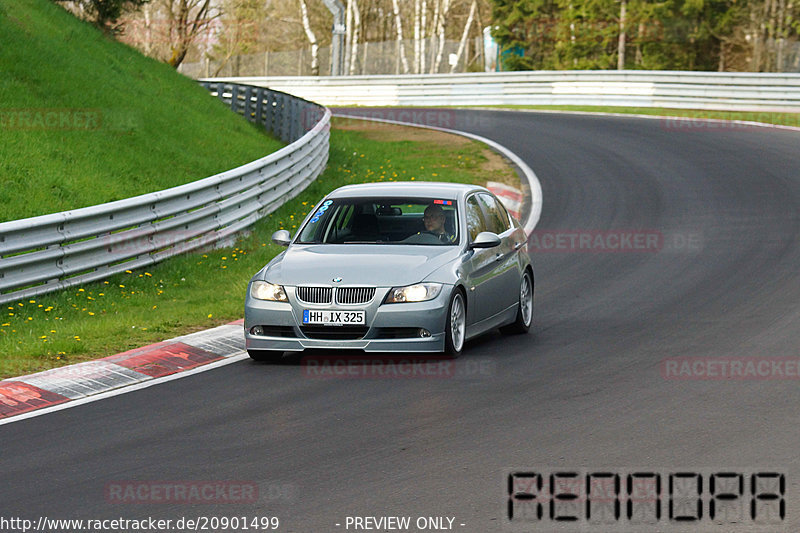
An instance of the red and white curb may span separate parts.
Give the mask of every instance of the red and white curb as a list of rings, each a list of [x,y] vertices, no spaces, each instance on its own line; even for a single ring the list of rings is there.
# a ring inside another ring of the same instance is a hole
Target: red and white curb
[[[510,213],[515,219],[520,220],[524,199],[524,194],[520,189],[498,182],[488,181],[485,187],[496,195]]]
[[[22,416],[71,402],[86,403],[87,399],[94,398],[123,388],[133,390],[132,385],[149,385],[164,381],[171,376],[202,367],[224,360],[236,361],[244,357],[245,349],[242,329],[243,319],[234,322],[208,330],[190,334],[89,362],[76,364],[0,381],[0,425],[23,418]]]

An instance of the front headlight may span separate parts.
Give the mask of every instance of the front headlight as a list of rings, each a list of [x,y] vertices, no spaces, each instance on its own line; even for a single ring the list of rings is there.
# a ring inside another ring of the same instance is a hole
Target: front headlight
[[[288,301],[286,294],[282,286],[269,283],[265,281],[255,281],[251,284],[250,293],[253,298],[262,300],[286,302]]]
[[[420,283],[413,285],[391,289],[386,298],[385,303],[420,302],[435,299],[441,291],[443,284],[435,283]]]

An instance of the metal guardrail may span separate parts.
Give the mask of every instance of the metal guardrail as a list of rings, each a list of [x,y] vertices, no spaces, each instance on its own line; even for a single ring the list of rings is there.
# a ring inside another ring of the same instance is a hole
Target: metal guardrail
[[[0,223],[0,304],[102,279],[116,273],[153,264],[178,254],[210,245],[234,235],[296,196],[322,172],[328,160],[330,111],[316,104],[273,90],[227,83],[205,82],[204,87],[250,121],[262,125],[289,145],[265,157],[231,170],[188,184],[123,200],[59,213]]]
[[[586,105],[681,108],[727,110],[800,112],[800,74],[694,72],[672,71],[532,71],[528,72],[385,76],[311,77],[272,77],[218,78],[224,80],[275,88],[330,106],[364,105],[385,106],[514,105]]]

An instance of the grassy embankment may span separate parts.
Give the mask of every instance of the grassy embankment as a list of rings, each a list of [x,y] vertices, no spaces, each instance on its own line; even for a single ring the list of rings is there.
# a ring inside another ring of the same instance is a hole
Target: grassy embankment
[[[125,45],[117,43],[48,0],[0,1],[0,34],[4,43],[0,48],[0,222],[98,204],[171,187],[221,172],[271,153],[284,144],[233,114],[193,81],[176,73],[171,67],[148,58]]]

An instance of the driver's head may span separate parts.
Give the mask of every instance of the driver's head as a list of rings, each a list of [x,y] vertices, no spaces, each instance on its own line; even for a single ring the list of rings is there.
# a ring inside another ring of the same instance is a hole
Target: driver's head
[[[445,215],[441,206],[437,204],[431,204],[424,210],[424,224],[426,230],[439,234],[444,233]]]

